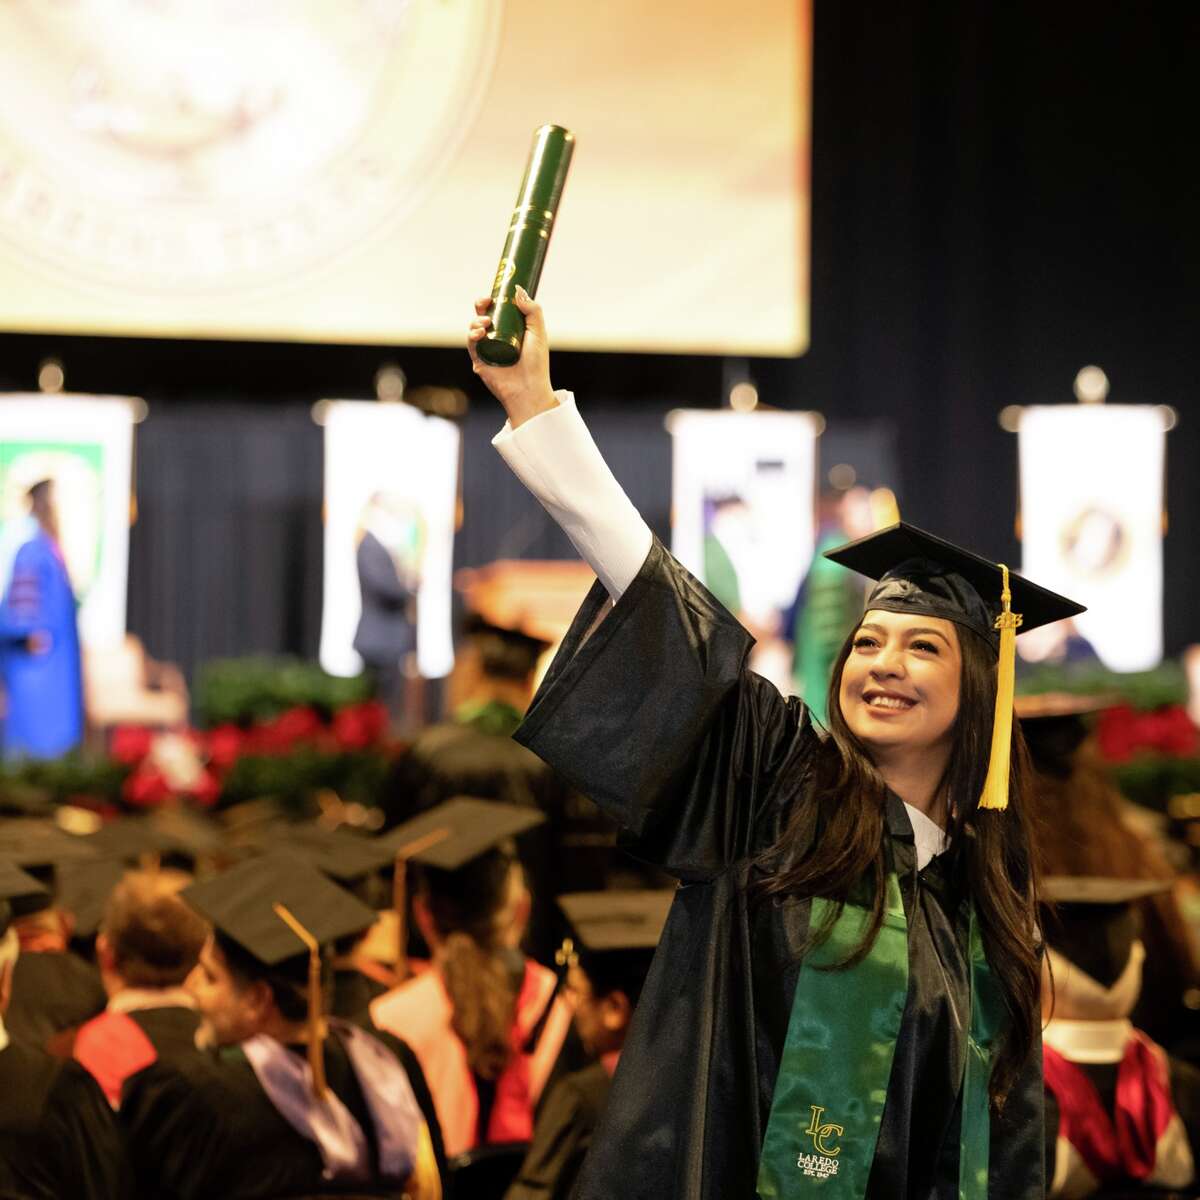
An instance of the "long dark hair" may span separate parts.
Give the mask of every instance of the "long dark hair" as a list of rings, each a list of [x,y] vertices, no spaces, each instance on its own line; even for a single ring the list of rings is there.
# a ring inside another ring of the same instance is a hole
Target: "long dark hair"
[[[1012,741],[1009,804],[1007,811],[977,809],[989,759],[996,690],[996,653],[980,635],[958,625],[962,661],[959,704],[950,756],[939,790],[948,802],[949,865],[952,882],[972,896],[987,957],[1010,1018],[994,1061],[989,1090],[994,1104],[999,1108],[1040,1036],[1040,965],[1036,914],[1036,866],[1031,855],[1031,828],[1028,795],[1030,768],[1023,736],[1015,722]],[[757,890],[765,897],[799,894],[826,897],[837,902],[827,921],[810,932],[810,947],[825,940],[851,893],[867,892],[869,920],[862,941],[834,970],[854,966],[868,955],[884,919],[885,868],[882,845],[887,787],[862,743],[851,733],[840,708],[842,670],[853,648],[856,629],[846,640],[835,662],[829,692],[829,735],[818,752],[815,793],[819,836],[806,838],[811,814],[799,805],[779,843],[759,860],[767,872]],[[801,839],[812,843],[803,855],[781,869],[777,865]]]
[[[507,1066],[513,1054],[512,1032],[516,1014],[517,995],[510,965],[501,940],[500,915],[506,907],[512,884],[512,871],[521,869],[507,848],[490,851],[454,873],[424,867],[418,874],[418,891],[426,903],[433,923],[443,941],[440,957],[441,972],[453,1011],[452,1027],[465,1046],[471,1071],[484,1080],[496,1081]]]

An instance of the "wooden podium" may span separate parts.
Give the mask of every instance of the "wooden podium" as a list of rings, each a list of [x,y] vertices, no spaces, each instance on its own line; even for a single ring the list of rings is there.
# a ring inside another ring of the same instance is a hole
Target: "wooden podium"
[[[493,625],[547,641],[555,647],[560,642],[596,577],[591,568],[581,561],[546,561],[498,560],[482,567],[462,569],[455,576],[455,586],[463,595],[466,607]]]

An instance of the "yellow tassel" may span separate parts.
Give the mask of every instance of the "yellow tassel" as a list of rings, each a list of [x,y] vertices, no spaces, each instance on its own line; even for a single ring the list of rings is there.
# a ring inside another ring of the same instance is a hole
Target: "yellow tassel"
[[[305,944],[309,950],[308,1003],[308,1057],[312,1075],[314,1096],[319,1100],[325,1100],[327,1089],[324,1069],[323,1040],[321,960],[319,944],[313,936],[284,905],[277,903],[273,905],[275,912]]]
[[[1003,564],[998,564],[1002,573],[1002,611],[995,621],[995,627],[1000,633],[996,699],[992,741],[988,772],[978,804],[979,809],[1005,810],[1008,806],[1011,745],[1015,681],[1015,644],[1017,631],[1024,617],[1011,611],[1011,594],[1008,568]]]

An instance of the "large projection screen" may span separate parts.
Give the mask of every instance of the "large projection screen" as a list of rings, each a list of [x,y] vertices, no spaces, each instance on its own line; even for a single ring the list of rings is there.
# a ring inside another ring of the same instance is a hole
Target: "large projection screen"
[[[528,0],[158,0],[11,0],[0,6],[0,330],[439,345],[460,345],[473,298],[490,288],[533,130],[552,121],[575,131],[577,148],[542,284],[555,344],[564,348],[789,355],[808,344],[810,5],[790,0],[733,5],[715,0],[548,5]]]

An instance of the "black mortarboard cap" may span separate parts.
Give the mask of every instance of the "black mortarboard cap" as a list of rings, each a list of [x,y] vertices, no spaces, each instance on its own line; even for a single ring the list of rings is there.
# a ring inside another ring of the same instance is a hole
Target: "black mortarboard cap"
[[[60,906],[71,914],[74,919],[72,937],[84,939],[92,937],[99,929],[110,896],[126,872],[127,864],[122,858],[114,857],[72,864],[60,870],[58,882],[58,901]]]
[[[1085,972],[1104,987],[1111,987],[1126,968],[1134,942],[1141,933],[1140,915],[1134,906],[1139,901],[1168,890],[1172,881],[1149,879],[1121,879],[1080,876],[1052,876],[1042,880],[1042,897],[1056,905],[1043,922],[1046,942],[1064,958]]]
[[[47,907],[50,901],[49,893],[43,884],[9,860],[0,857],[0,913],[6,905],[9,915],[19,917]],[[0,928],[0,934],[6,931]]]
[[[331,830],[316,822],[281,825],[264,830],[256,836],[259,841],[270,838],[272,844],[301,858],[339,883],[353,884],[391,864],[394,856],[378,839],[340,829]]]
[[[994,645],[999,641],[994,623],[1002,610],[1003,572],[1001,566],[903,521],[826,553],[830,559],[878,582],[868,593],[865,608],[945,618],[973,630]],[[1019,633],[1085,612],[1085,607],[1010,572],[1011,610],[1022,615]]]
[[[88,844],[87,838],[64,832],[52,819],[26,818],[0,819],[0,856],[31,873],[47,873],[66,864],[97,859],[98,850]]]
[[[378,839],[378,844],[392,854],[402,856],[425,866],[447,871],[459,870],[486,852],[544,822],[545,815],[537,809],[467,797],[459,797],[439,805],[393,829]]]
[[[618,890],[568,894],[557,898],[571,931],[571,935],[558,953],[559,964],[565,966],[576,960],[599,994],[620,990],[636,1003],[676,893],[673,889],[654,890]]]
[[[276,912],[275,905],[282,905],[307,929],[321,946],[368,928],[376,919],[376,913],[305,861],[285,852],[277,852],[245,861],[219,875],[184,889],[180,895],[223,935],[268,969],[309,954],[303,941]]]
[[[578,945],[589,951],[602,952],[652,949],[657,946],[672,902],[676,894],[674,889],[651,890],[614,890],[567,894],[559,897],[558,902],[572,930]]]

